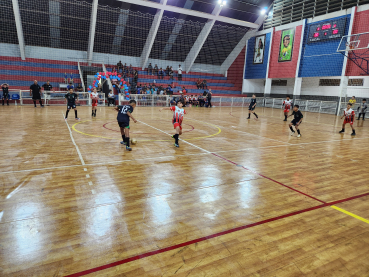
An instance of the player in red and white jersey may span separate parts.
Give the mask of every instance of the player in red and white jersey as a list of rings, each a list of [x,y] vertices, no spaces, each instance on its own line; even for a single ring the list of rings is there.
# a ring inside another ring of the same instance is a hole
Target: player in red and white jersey
[[[352,108],[352,104],[348,102],[347,107],[344,111],[344,115],[341,118],[341,119],[345,117],[342,127],[342,130],[338,133],[344,133],[345,131],[345,126],[348,122],[349,123],[352,130],[352,131],[351,135],[354,136],[356,135],[355,130],[353,126],[354,121],[355,117],[355,113],[353,109]]]
[[[98,88],[94,87],[92,93],[91,92],[92,106],[92,117],[96,117],[96,113],[98,102],[99,97],[98,96],[97,89]]]
[[[172,121],[175,131],[176,129],[176,134],[171,137],[175,139],[175,144],[173,144],[177,147],[179,147],[178,141],[179,139],[179,137],[182,133],[182,123],[184,114],[186,114],[186,111],[181,107],[183,107],[183,103],[182,101],[178,101],[176,106],[172,106],[169,108],[162,108],[158,111],[166,110],[170,110],[173,111],[173,117]],[[192,105],[189,105],[189,109],[191,106]]]
[[[284,99],[284,101],[282,105],[284,108],[284,114],[285,118],[284,121],[287,121],[288,114],[292,105],[292,100],[290,100],[290,96],[288,94],[285,101]]]
[[[198,106],[198,100],[195,94],[192,99],[192,104]]]

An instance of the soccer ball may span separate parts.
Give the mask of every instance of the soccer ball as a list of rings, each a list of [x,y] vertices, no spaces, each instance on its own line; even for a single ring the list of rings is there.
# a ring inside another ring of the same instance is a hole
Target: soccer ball
[[[131,140],[131,144],[134,145],[138,144],[137,143],[137,140],[132,138]]]

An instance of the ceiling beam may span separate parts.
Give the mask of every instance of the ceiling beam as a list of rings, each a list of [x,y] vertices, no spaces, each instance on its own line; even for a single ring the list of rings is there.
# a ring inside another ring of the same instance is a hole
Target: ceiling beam
[[[177,13],[184,14],[197,17],[204,18],[211,20],[214,20],[239,26],[251,28],[255,29],[259,26],[257,24],[249,22],[230,18],[212,14],[187,9],[168,5],[163,5],[163,4],[150,1],[142,0],[118,0],[120,1],[133,4],[142,6],[149,7],[161,10],[174,12]]]
[[[98,0],[93,0],[92,11],[91,10],[90,28],[88,44],[88,49],[87,56],[88,64],[91,65],[93,56],[94,43],[96,27],[97,11],[98,4]]]

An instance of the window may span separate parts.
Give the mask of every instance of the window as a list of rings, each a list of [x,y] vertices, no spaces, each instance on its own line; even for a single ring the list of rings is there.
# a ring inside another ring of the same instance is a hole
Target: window
[[[340,86],[340,79],[320,79],[319,82],[319,86]]]
[[[287,86],[287,80],[272,80],[272,84],[270,85],[275,86]]]
[[[365,79],[349,79],[348,84],[348,86],[363,86],[364,80]]]

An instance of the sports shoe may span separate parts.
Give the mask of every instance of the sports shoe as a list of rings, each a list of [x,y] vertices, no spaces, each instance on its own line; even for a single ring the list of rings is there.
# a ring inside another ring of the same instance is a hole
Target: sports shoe
[[[94,117],[96,117],[96,114],[94,114]]]
[[[67,121],[67,117],[66,116],[65,121]]]
[[[126,145],[126,142],[125,141],[121,141],[120,144],[125,145]]]
[[[174,146],[178,148],[179,148],[179,145],[175,143]]]
[[[285,121],[287,121],[287,119],[282,120]]]
[[[292,137],[295,133],[296,132],[292,132],[291,130],[291,135]]]
[[[75,120],[79,121],[81,119],[79,118],[75,118]]]
[[[44,105],[41,105],[41,108],[44,108]]]
[[[352,134],[351,132],[351,136],[355,136],[356,134],[354,131]]]
[[[128,151],[132,151],[132,148],[131,148],[127,146],[126,147],[127,152]]]
[[[344,133],[346,131],[342,130],[338,133]]]
[[[297,138],[300,138],[301,136],[301,134],[299,134],[298,133]]]

